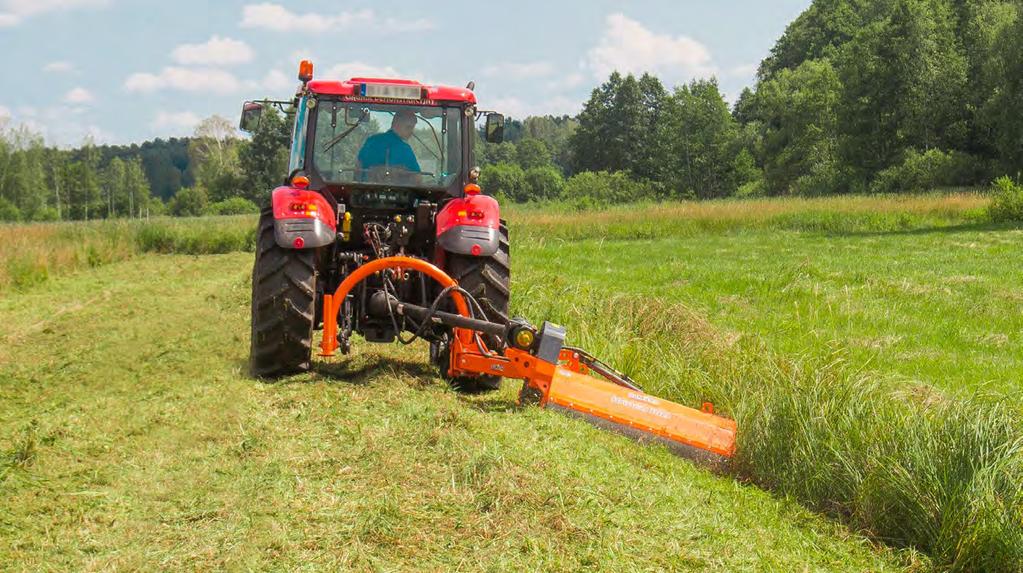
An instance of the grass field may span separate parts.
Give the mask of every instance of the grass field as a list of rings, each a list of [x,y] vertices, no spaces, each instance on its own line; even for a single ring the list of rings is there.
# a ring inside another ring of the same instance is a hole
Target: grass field
[[[826,234],[778,230],[749,230],[700,236],[626,240],[581,239],[564,243],[561,249],[548,243],[524,242],[516,252],[523,269],[558,269],[558,273],[583,283],[613,285],[617,291],[683,304],[730,333],[761,338],[773,349],[788,355],[844,353],[849,361],[901,382],[932,387],[955,394],[988,393],[1018,397],[1023,364],[1023,229],[964,226],[905,231]]]
[[[9,331],[0,353],[0,447],[4,453],[0,529],[14,562],[63,568],[355,566],[364,569],[497,569],[880,570],[896,568],[1017,571],[1023,554],[1023,443],[1016,395],[1021,368],[1020,229],[985,223],[982,196],[966,195],[694,203],[629,207],[591,214],[512,209],[514,308],[533,320],[553,319],[569,325],[571,338],[633,374],[655,393],[688,403],[709,398],[741,423],[737,480],[709,475],[665,454],[545,412],[511,409],[512,384],[495,397],[455,397],[424,367],[425,351],[361,345],[357,357],[284,384],[260,385],[242,376],[247,342],[247,273],[251,255],[157,257],[146,252],[214,253],[249,248],[249,219],[208,219],[69,231],[53,226],[0,229],[0,235],[59,237],[46,247],[0,251],[0,319]],[[786,496],[895,547],[914,547],[930,555],[881,548],[786,500]],[[77,233],[94,249],[118,235],[119,255],[90,262]]]
[[[450,392],[423,362],[424,347],[411,351],[361,345],[355,359],[322,366],[316,373],[269,385],[246,378],[249,255],[150,257],[94,269],[2,300],[0,311],[6,338],[0,350],[0,429],[7,458],[0,509],[0,562],[19,570],[206,569],[519,570],[895,570],[895,557],[788,501],[692,467],[660,449],[644,447],[551,412],[511,409],[515,389],[508,385],[500,394],[466,398]]]

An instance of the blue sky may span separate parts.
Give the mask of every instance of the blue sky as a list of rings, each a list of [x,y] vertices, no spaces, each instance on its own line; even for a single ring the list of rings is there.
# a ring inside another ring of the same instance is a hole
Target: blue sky
[[[313,58],[318,78],[356,75],[400,75],[427,82],[460,85],[475,79],[481,107],[511,114],[576,113],[591,91],[611,70],[656,72],[668,85],[714,74],[730,99],[752,82],[755,68],[790,21],[809,5],[810,0],[740,1],[729,2],[652,0],[567,2],[523,0],[512,3],[456,0],[427,2],[310,0],[306,2],[222,0],[0,0],[0,47],[4,71],[0,80],[0,121],[23,124],[43,134],[50,144],[77,145],[88,135],[98,142],[123,143],[191,133],[196,122],[215,113],[235,120],[242,100],[266,96],[285,98],[293,92],[298,59]]]

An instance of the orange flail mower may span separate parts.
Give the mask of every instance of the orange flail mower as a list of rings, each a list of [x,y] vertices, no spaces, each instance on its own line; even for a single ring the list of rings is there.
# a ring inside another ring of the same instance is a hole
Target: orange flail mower
[[[472,318],[462,292],[452,293],[457,315],[400,302],[384,292],[370,308],[379,312],[384,310],[422,321],[433,321],[454,326],[448,375],[452,377],[492,375],[525,381],[519,396],[519,404],[530,403],[580,416],[599,425],[640,439],[660,442],[688,458],[711,465],[718,465],[734,455],[737,427],[735,421],[714,415],[712,404],[704,403],[702,411],[647,395],[630,379],[579,349],[563,346],[565,330],[547,321],[539,331],[522,320],[503,325]],[[400,275],[406,271],[421,272],[446,288],[456,289],[457,283],[434,265],[410,257],[389,257],[368,262],[346,278],[335,293],[324,296],[325,317],[336,316],[339,311],[336,301],[343,301],[361,281],[385,270]],[[337,349],[336,324],[328,319],[324,325],[320,356],[332,356]],[[488,350],[480,333],[502,335],[510,344],[500,352]]]
[[[509,316],[511,260],[508,222],[500,217],[500,205],[480,187],[474,147],[480,127],[487,142],[498,143],[503,138],[504,116],[478,109],[472,81],[465,87],[426,85],[407,79],[354,78],[347,80],[314,80],[311,62],[300,63],[298,77],[301,83],[291,101],[247,101],[242,109],[241,129],[258,133],[265,108],[276,107],[293,123],[289,172],[282,185],[273,190],[260,216],[252,281],[251,373],[265,379],[311,369],[314,331],[322,327],[321,357],[349,353],[354,334],[369,342],[406,343],[422,338],[430,344],[430,360],[454,389],[468,393],[495,390],[503,379],[523,380],[518,402],[567,412],[629,435],[663,443],[696,460],[717,464],[730,458],[735,450],[736,422],[716,415],[708,403],[700,411],[645,394],[633,380],[579,349],[565,346],[565,329],[546,321],[539,329],[523,319]]]

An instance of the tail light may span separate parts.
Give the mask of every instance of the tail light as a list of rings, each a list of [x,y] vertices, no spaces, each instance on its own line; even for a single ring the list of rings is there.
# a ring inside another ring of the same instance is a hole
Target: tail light
[[[314,203],[298,202],[291,202],[288,207],[289,211],[296,214],[307,214],[314,215],[318,210],[318,205]]]

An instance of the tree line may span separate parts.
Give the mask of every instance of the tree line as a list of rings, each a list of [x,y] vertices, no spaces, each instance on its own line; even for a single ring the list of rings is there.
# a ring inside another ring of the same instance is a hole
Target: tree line
[[[514,200],[561,198],[581,202],[676,198],[710,198],[732,196],[918,192],[934,188],[985,185],[1003,174],[1019,178],[1023,168],[1023,17],[1017,0],[817,0],[791,24],[759,67],[755,86],[745,89],[730,107],[713,78],[694,80],[669,90],[654,76],[613,74],[594,91],[576,118],[530,118],[508,131],[513,143],[487,147],[484,175],[490,187]],[[623,177],[635,183],[627,193],[606,193],[612,182],[620,185]],[[594,193],[572,179],[584,174]],[[546,149],[544,165],[538,166],[536,149]],[[556,137],[548,131],[531,132],[530,125],[555,129]]]
[[[94,145],[87,144],[76,150],[61,150],[45,146],[41,137],[23,127],[11,128],[0,126],[0,220],[33,220],[42,221],[123,217],[140,217],[148,214],[152,205],[151,188],[140,156],[124,158],[113,156],[104,161],[103,152]]]
[[[0,221],[33,221],[86,220],[112,218],[141,218],[166,214],[185,216],[256,212],[273,187],[283,179],[290,130],[281,114],[268,113],[260,131],[250,140],[238,139],[233,123],[219,116],[210,117],[199,124],[190,138],[159,139],[138,145],[96,145],[87,140],[80,148],[62,149],[46,146],[42,137],[23,126],[14,127],[0,123]]]

